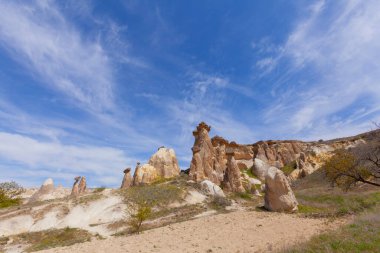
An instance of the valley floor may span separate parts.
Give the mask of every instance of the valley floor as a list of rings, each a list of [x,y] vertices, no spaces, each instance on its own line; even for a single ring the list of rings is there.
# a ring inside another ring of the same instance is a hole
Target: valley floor
[[[49,249],[41,252],[109,252],[115,253],[122,252],[163,252],[168,253],[173,252],[227,252],[231,253],[260,252],[276,251],[307,240],[312,236],[328,230],[336,228],[344,223],[343,220],[336,220],[330,223],[327,219],[303,218],[295,214],[288,214],[251,211],[237,211],[229,213],[203,217],[145,231],[141,234],[129,236],[125,236],[113,237],[102,240],[96,240],[67,247]]]

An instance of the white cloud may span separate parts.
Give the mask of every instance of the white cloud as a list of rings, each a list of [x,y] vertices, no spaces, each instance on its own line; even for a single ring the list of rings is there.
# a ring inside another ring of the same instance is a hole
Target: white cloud
[[[32,171],[37,172],[43,170],[48,170],[53,177],[56,172],[65,171],[65,173],[92,173],[98,175],[108,175],[119,172],[123,168],[128,165],[132,165],[132,160],[127,158],[123,151],[114,148],[91,146],[66,145],[58,142],[47,142],[37,140],[23,135],[0,132],[0,157],[5,161],[15,162],[28,167]]]
[[[107,54],[100,43],[95,40],[87,40],[80,33],[61,13],[53,1],[30,1],[26,2],[6,1],[0,1],[0,8],[3,12],[0,16],[0,44],[7,49],[15,60],[21,63],[38,76],[47,84],[59,90],[75,101],[80,103],[92,111],[100,111],[113,108],[113,84],[112,67]]]
[[[288,122],[281,130],[290,131],[294,134],[302,132],[307,133],[315,132],[317,128],[332,132],[336,134],[347,133],[346,129],[357,129],[359,124],[363,130],[363,121],[366,121],[367,131],[372,119],[379,117],[380,111],[373,108],[379,108],[380,102],[380,64],[378,60],[380,56],[380,34],[378,33],[380,21],[378,13],[380,2],[371,0],[367,1],[353,1],[332,2],[328,4],[323,1],[318,1],[309,8],[308,16],[300,20],[284,45],[281,54],[272,57],[281,57],[281,60],[291,60],[291,65],[285,74],[287,85],[279,85],[275,86],[281,90],[273,93],[285,93],[290,86],[288,80],[293,80],[295,90],[287,96],[279,100],[266,115],[267,122]],[[332,116],[344,112],[354,111],[357,105],[365,108],[363,112],[355,117],[352,121],[338,121]],[[309,78],[305,83],[297,82],[304,71]],[[283,78],[281,84],[285,83]]]

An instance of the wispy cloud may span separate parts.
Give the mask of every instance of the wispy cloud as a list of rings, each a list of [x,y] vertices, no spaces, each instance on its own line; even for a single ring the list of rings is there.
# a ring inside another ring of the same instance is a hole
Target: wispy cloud
[[[28,2],[8,1],[0,1],[0,8],[3,12],[0,16],[0,44],[9,51],[15,60],[22,64],[30,71],[37,74],[44,83],[66,94],[68,98],[93,111],[100,111],[109,109],[113,107],[113,93],[114,85],[111,62],[101,44],[93,39],[88,40],[61,14],[59,9],[53,1],[32,1]]]
[[[102,182],[102,177],[109,177],[118,178],[122,169],[127,165],[131,166],[134,165],[134,160],[126,157],[123,151],[114,148],[106,147],[69,145],[63,144],[59,142],[41,141],[23,135],[0,132],[0,155],[2,162],[12,162],[18,164],[25,169],[25,167],[37,174],[42,171],[46,171],[45,175],[51,177],[61,177],[60,174],[69,175],[84,175],[91,174],[94,182]],[[68,178],[62,177],[66,180]]]
[[[380,36],[378,32],[380,18],[376,11],[380,8],[379,1],[352,1],[336,2],[327,4],[323,1],[318,1],[309,8],[308,16],[300,20],[289,36],[285,44],[279,46],[284,49],[280,54],[273,55],[283,61],[290,61],[286,81],[292,80],[297,90],[279,100],[266,114],[267,123],[280,121],[288,122],[283,129],[296,135],[300,133],[307,134],[322,128],[332,132],[348,132],[342,129],[352,129],[351,133],[357,130],[358,122],[365,121],[367,128],[374,117],[379,117],[380,111],[372,108],[378,108],[380,99],[380,79],[379,64],[377,60],[380,56]],[[355,118],[355,122],[341,121],[339,115],[351,110],[354,105],[361,105],[364,111]],[[278,89],[285,92],[290,86],[276,85]],[[308,73],[309,79],[302,82],[304,73]],[[335,127],[335,129],[329,129],[325,126]]]

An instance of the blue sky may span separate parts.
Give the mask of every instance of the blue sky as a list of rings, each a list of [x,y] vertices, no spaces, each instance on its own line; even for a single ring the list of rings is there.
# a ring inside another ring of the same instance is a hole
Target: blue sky
[[[375,0],[319,1],[231,1],[146,1],[142,0],[122,1],[51,1],[47,0],[35,1],[0,0],[0,129],[0,181],[15,180],[26,186],[38,186],[46,177],[51,177],[58,183],[69,186],[77,175],[86,175],[90,186],[119,186],[123,169],[128,166],[134,168],[137,161],[144,162],[162,145],[174,148],[182,168],[187,168],[191,159],[192,131],[201,120],[212,126],[211,135],[217,134],[240,143],[252,143],[264,139],[295,139],[312,140],[347,136],[370,130],[374,121],[380,121],[380,17],[378,13],[380,2]]]

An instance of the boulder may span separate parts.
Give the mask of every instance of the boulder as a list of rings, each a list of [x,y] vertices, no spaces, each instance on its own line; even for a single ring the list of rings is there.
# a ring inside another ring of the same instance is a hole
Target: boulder
[[[164,147],[160,147],[156,153],[150,158],[148,164],[154,167],[158,170],[157,172],[161,178],[171,178],[179,175],[180,173],[180,168],[179,168],[177,159],[175,153],[173,149],[166,148]]]
[[[132,186],[133,182],[132,177],[130,171],[131,173],[131,168],[128,168],[124,170],[124,175],[122,183],[120,188],[122,189],[126,189]]]
[[[235,160],[234,156],[234,152],[227,151],[227,168],[224,175],[224,179],[222,183],[223,188],[227,191],[234,192],[245,192],[245,190],[242,184],[241,177],[241,173],[239,168]]]
[[[54,193],[54,183],[52,179],[51,178],[47,178],[49,179],[46,179],[37,192],[33,194],[29,200],[29,202],[30,202],[40,201],[51,198],[48,196]]]
[[[265,208],[270,211],[283,212],[294,212],[298,210],[298,203],[293,192],[285,175],[282,171],[272,166],[268,171],[268,172],[265,178]]]
[[[159,176],[158,171],[156,168],[149,164],[140,165],[140,163],[137,163],[137,164],[133,178],[133,185],[136,186],[141,185],[150,184],[159,179]]]
[[[195,140],[192,150],[193,151],[193,155],[190,167],[189,177],[196,182],[200,182],[207,179],[218,185],[219,185],[223,176],[223,166],[219,164],[219,159],[216,158],[216,154],[210,138],[208,134],[211,128],[210,126],[203,122],[201,122],[193,133]]]
[[[270,167],[270,165],[260,159],[256,158],[255,157],[252,168],[252,173],[262,181],[265,181],[265,178]]]
[[[205,180],[200,183],[200,185],[202,190],[205,194],[210,196],[225,197],[225,195],[223,191],[219,186],[208,180]]]

